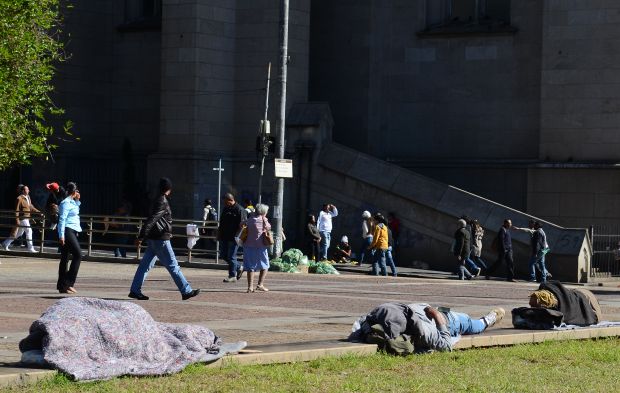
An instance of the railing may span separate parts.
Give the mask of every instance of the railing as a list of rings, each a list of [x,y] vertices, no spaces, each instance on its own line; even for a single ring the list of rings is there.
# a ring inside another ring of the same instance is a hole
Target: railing
[[[83,234],[79,237],[81,249],[86,251],[86,256],[108,256],[111,250],[116,257],[131,259],[140,259],[145,245],[138,247],[134,243],[146,218],[142,217],[105,215],[79,215]],[[187,256],[187,262],[203,262],[214,259],[219,264],[219,245],[216,239],[218,221],[209,221],[182,219],[173,219],[172,226],[172,237],[171,242],[177,258]],[[51,228],[50,223],[42,213],[31,213],[30,222],[30,227],[33,231],[33,244],[38,253],[53,252],[59,247],[57,230]],[[0,210],[0,237],[6,233],[6,238],[10,237],[15,229],[26,226],[16,225],[16,212],[11,210]],[[187,224],[194,224],[199,231],[199,236],[187,235]],[[190,249],[187,245],[188,239],[197,239],[196,245]],[[12,245],[18,245],[21,239],[17,239]]]
[[[620,225],[597,225],[590,227],[590,237],[592,240],[592,247],[593,251],[590,276],[594,278],[620,278]]]

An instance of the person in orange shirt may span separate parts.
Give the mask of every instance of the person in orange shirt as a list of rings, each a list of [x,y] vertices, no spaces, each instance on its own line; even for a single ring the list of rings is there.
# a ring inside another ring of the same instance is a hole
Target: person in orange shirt
[[[388,233],[386,221],[384,217],[381,213],[376,213],[374,217],[376,224],[374,227],[373,236],[373,240],[368,249],[374,250],[371,275],[379,275],[379,267],[383,276],[387,276],[386,261],[386,254],[389,246],[388,243]]]

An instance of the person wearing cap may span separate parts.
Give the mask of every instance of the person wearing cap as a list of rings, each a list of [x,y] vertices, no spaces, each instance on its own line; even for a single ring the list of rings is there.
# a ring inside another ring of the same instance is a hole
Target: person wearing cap
[[[351,258],[351,247],[349,243],[348,237],[346,235],[342,237],[340,243],[336,247],[334,254],[334,260],[338,263],[346,263],[350,262]]]
[[[157,259],[168,271],[182,295],[182,300],[187,300],[199,294],[201,289],[193,289],[182,273],[177,261],[170,242],[172,227],[172,213],[168,199],[172,190],[172,184],[170,179],[164,177],[159,180],[159,195],[153,203],[151,214],[144,223],[136,240],[136,244],[139,248],[145,238],[148,245],[135,274],[128,297],[140,300],[146,300],[150,298],[142,293],[142,286],[149,272]]]
[[[3,248],[7,251],[15,239],[19,238],[22,234],[26,234],[27,245],[30,252],[36,252],[33,245],[32,236],[32,230],[30,224],[31,213],[40,213],[40,211],[33,206],[29,194],[29,188],[25,185],[19,185],[18,190],[17,204],[15,211],[15,217],[16,227],[11,231],[11,235],[2,244]]]
[[[361,266],[365,258],[369,258],[372,262],[372,250],[368,249],[373,240],[373,236],[374,224],[371,213],[368,211],[364,211],[362,214],[363,223],[362,221],[362,247],[359,254],[359,258],[358,265]]]
[[[46,202],[45,209],[46,218],[50,224],[50,229],[53,231],[57,227],[59,215],[59,208],[60,202],[65,198],[64,192],[64,188],[60,187],[58,183],[54,182],[46,184],[46,188],[49,192],[48,198]]]

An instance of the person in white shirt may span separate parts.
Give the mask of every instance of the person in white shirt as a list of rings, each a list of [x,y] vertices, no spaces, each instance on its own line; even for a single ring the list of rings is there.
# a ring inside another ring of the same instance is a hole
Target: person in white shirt
[[[319,232],[321,236],[320,251],[320,260],[326,260],[328,251],[330,245],[332,226],[332,218],[338,216],[338,211],[336,207],[332,204],[324,204],[322,211],[319,212],[318,217],[317,225]]]

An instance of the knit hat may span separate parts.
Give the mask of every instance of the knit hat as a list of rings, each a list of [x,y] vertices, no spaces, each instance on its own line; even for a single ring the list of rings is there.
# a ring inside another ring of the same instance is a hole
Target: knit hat
[[[54,182],[46,184],[46,188],[51,191],[53,191],[55,192],[59,190],[59,186],[58,183]]]
[[[166,177],[162,177],[159,181],[159,186],[160,192],[164,193],[167,191],[172,189],[172,184],[170,179]]]
[[[364,211],[362,214],[362,218],[366,219],[371,217],[371,213],[368,211]]]
[[[341,242],[344,243],[348,243],[348,238],[345,234],[343,237],[342,235]]]

